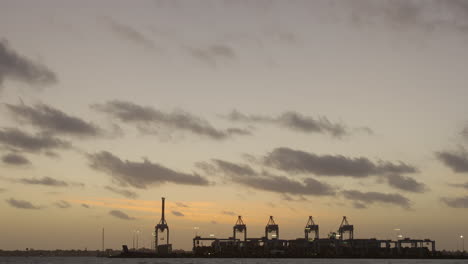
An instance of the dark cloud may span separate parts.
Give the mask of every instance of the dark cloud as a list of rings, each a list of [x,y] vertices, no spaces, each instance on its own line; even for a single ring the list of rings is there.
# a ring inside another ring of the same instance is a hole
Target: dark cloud
[[[390,194],[375,192],[362,192],[355,190],[346,190],[341,192],[343,196],[347,199],[364,204],[383,203],[397,205],[407,209],[410,208],[410,200],[403,196],[399,194]]]
[[[172,211],[171,213],[176,216],[181,216],[179,217],[186,216],[184,214],[178,211]]]
[[[309,200],[304,197],[305,196],[300,195],[296,198],[293,197],[289,195],[285,194],[281,194],[281,199],[285,201],[292,202],[305,202]]]
[[[67,182],[59,180],[49,177],[44,177],[42,178],[30,178],[32,179],[24,178],[18,180],[18,181],[25,184],[36,185],[42,185],[56,187],[65,187],[70,185]]]
[[[365,0],[346,1],[351,9],[351,16],[354,23],[360,25],[369,25],[380,24],[394,29],[403,30],[407,30],[413,28],[422,29],[427,31],[431,31],[439,28],[443,29],[447,28],[464,32],[468,32],[468,3],[464,0],[451,0],[447,1],[433,0],[418,0],[414,1],[400,0],[383,0],[379,1]]]
[[[234,212],[232,211],[222,211],[221,213],[225,215],[234,216],[238,215]]]
[[[461,132],[462,137],[466,139],[467,141],[468,139],[468,126],[464,128]]]
[[[217,221],[212,220],[210,223],[213,224],[217,224]]]
[[[3,163],[11,165],[19,166],[30,165],[31,163],[25,156],[15,153],[10,153],[2,156],[2,159]]]
[[[176,204],[179,208],[180,207],[188,208],[189,206],[185,204],[180,202],[176,202]]]
[[[189,54],[193,57],[200,61],[205,63],[210,66],[214,67],[218,65],[222,61],[235,59],[237,57],[234,49],[226,45],[221,45],[212,45],[207,47],[201,48],[188,48]]]
[[[293,180],[285,176],[280,176],[271,174],[265,171],[259,173],[253,170],[249,165],[237,164],[225,161],[214,159],[212,161],[215,166],[216,172],[221,173],[229,177],[229,179],[233,182],[256,189],[280,193],[298,194],[307,195],[334,195],[335,193],[330,185],[318,181],[312,178],[306,178],[301,181]]]
[[[463,196],[465,197],[451,198],[446,198],[448,197],[441,198],[441,201],[447,205],[448,206],[454,208],[468,208],[468,196]]]
[[[467,173],[468,171],[468,152],[462,147],[461,146],[459,151],[450,151],[438,152],[436,153],[436,157],[445,165],[453,170],[454,172],[459,173]]]
[[[454,187],[468,189],[468,182],[464,183],[452,184],[448,184],[449,186]]]
[[[109,26],[113,33],[114,33],[121,38],[128,41],[132,42],[141,46],[148,49],[154,49],[155,47],[154,43],[151,39],[147,38],[144,34],[138,31],[132,27],[131,26],[120,23],[112,19],[108,18],[105,20],[107,21]]]
[[[354,202],[353,205],[354,208],[359,209],[364,209],[368,207],[364,204],[359,202]]]
[[[105,186],[104,188],[110,191],[128,198],[132,199],[136,199],[138,196],[136,192],[131,191],[123,189],[116,188],[109,186]]]
[[[91,207],[89,205],[85,204],[81,204],[82,207],[89,209]]]
[[[22,104],[17,105],[5,104],[8,111],[12,114],[14,118],[21,122],[35,126],[45,131],[60,134],[64,134],[76,136],[96,136],[101,133],[100,129],[92,123],[89,123],[77,117],[71,116],[59,110],[45,104],[38,104],[33,107]]]
[[[228,120],[233,121],[253,123],[267,123],[279,125],[293,130],[308,133],[320,133],[329,134],[335,137],[341,137],[349,134],[349,132],[343,124],[337,123],[333,123],[325,117],[314,118],[309,116],[305,116],[293,111],[285,112],[276,117],[256,115],[246,115],[235,110],[226,116],[225,116]]]
[[[425,184],[417,181],[410,177],[407,177],[396,174],[394,174],[386,176],[389,185],[396,188],[407,191],[421,193],[426,191],[427,189]]]
[[[35,206],[31,203],[27,201],[23,200],[17,200],[13,198],[9,198],[11,199],[7,199],[6,201],[10,206],[21,209],[41,209],[41,207],[37,206]]]
[[[0,188],[0,193],[8,191],[4,188]]]
[[[20,150],[32,152],[47,151],[51,149],[66,149],[71,147],[71,144],[68,142],[54,137],[49,134],[43,133],[38,133],[33,135],[14,128],[4,128],[0,130],[0,143],[10,148]]]
[[[364,157],[351,158],[340,155],[324,155],[320,156],[315,154],[283,147],[275,149],[264,157],[264,164],[289,173],[310,173],[321,176],[346,176],[358,178],[367,177],[371,175],[383,175],[389,173],[393,174],[402,173],[413,173],[418,172],[416,168],[402,162],[394,163],[382,161],[375,163]]]
[[[113,210],[109,212],[110,215],[120,219],[127,220],[134,220],[137,218],[131,217],[125,213],[119,210]]]
[[[44,65],[33,61],[19,54],[10,47],[7,41],[3,39],[4,40],[0,40],[0,89],[2,86],[5,79],[25,82],[31,85],[39,85],[41,86],[55,84],[57,80],[56,74]]]
[[[146,159],[142,162],[135,162],[126,160],[122,160],[109,152],[103,151],[101,152],[87,155],[90,162],[90,167],[96,170],[102,171],[108,174],[124,186],[129,185],[138,188],[145,188],[152,184],[174,183],[178,184],[197,185],[207,185],[210,183],[204,178],[197,174],[189,174],[175,171],[158,164],[150,161]]]
[[[57,202],[53,204],[57,207],[63,209],[70,208],[71,206],[71,204],[66,201],[62,200],[59,200],[61,201],[57,201]]]
[[[225,130],[216,129],[206,120],[183,111],[164,112],[147,106],[141,106],[130,102],[120,101],[111,101],[104,104],[97,104],[90,106],[95,110],[106,113],[122,122],[136,125],[140,132],[146,134],[156,134],[165,129],[169,131],[173,131],[177,130],[182,131],[187,131],[197,135],[203,136],[218,140],[225,139],[235,135],[248,135],[251,133],[247,130],[236,128],[229,128]]]

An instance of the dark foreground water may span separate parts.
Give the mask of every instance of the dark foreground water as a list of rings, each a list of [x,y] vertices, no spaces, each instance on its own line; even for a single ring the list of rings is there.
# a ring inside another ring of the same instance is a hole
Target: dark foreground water
[[[211,264],[267,264],[271,263],[276,264],[284,263],[299,264],[343,264],[347,263],[354,264],[418,264],[434,263],[449,264],[468,263],[468,260],[410,260],[388,259],[199,259],[188,259],[190,258],[177,259],[113,259],[89,257],[0,257],[0,263],[23,264],[154,264],[200,264],[204,263]]]

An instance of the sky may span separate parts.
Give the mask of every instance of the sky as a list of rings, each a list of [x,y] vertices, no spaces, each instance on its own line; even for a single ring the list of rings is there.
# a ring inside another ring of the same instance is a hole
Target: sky
[[[242,215],[250,237],[261,237],[270,215],[274,216],[284,239],[301,238],[308,216],[313,216],[320,229],[321,238],[337,229],[344,215],[355,227],[355,238],[395,239],[399,236],[436,240],[437,249],[461,249],[460,235],[468,235],[468,81],[468,2],[461,0],[355,0],[277,1],[271,0],[117,1],[0,0],[0,212],[0,249],[100,249],[102,227],[106,234],[106,248],[120,248],[122,244],[132,245],[132,240],[138,230],[140,246],[150,247],[154,227],[160,219],[161,197],[166,197],[166,219],[169,224],[173,248],[191,250],[193,235],[229,237],[238,215]]]

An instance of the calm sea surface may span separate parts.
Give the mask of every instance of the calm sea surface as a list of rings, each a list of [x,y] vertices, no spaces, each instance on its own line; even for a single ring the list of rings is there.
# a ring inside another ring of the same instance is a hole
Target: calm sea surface
[[[343,264],[347,263],[354,264],[396,264],[439,263],[445,264],[468,263],[468,260],[399,260],[391,259],[387,260],[377,259],[378,260],[370,259],[191,259],[187,258],[179,259],[115,259],[79,257],[0,257],[0,263],[29,264],[112,264],[173,264],[177,263],[186,264],[200,264],[204,263],[211,264],[265,264],[274,263],[309,264],[323,264],[327,263],[336,264]]]

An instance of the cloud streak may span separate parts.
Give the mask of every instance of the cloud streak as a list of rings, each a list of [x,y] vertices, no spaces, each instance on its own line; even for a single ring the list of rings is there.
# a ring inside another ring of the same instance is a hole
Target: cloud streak
[[[464,197],[451,198],[445,197],[441,198],[441,201],[448,206],[454,208],[468,208],[468,196],[462,196]]]
[[[363,178],[372,175],[381,175],[389,173],[397,174],[404,173],[414,173],[418,171],[415,167],[402,162],[394,163],[383,161],[375,163],[364,157],[352,158],[346,157],[342,155],[319,155],[312,153],[282,147],[275,149],[264,157],[264,164],[286,172],[295,173],[309,173],[321,176],[345,176],[357,178]]]
[[[2,156],[2,162],[9,165],[19,166],[23,166],[30,165],[31,163],[25,156],[15,153],[9,153]]]
[[[10,114],[18,121],[23,123],[32,125],[41,129],[41,130],[57,134],[62,134],[76,136],[96,136],[101,134],[101,130],[95,125],[87,122],[77,117],[69,115],[57,109],[45,104],[38,104],[32,107],[22,104],[17,105],[5,104],[6,107]]]
[[[406,209],[409,209],[411,205],[409,199],[399,194],[391,194],[375,192],[362,192],[355,190],[345,190],[340,193],[347,199],[363,204],[367,204],[380,203],[396,205]]]
[[[33,204],[28,201],[22,200],[17,200],[13,198],[11,198],[6,200],[6,202],[11,206],[15,208],[22,209],[35,209],[33,210],[41,209],[41,207],[33,205]]]
[[[260,173],[256,171],[249,166],[244,164],[238,164],[216,159],[212,159],[211,168],[209,163],[201,164],[200,168],[207,168],[212,173],[219,173],[228,177],[230,181],[255,189],[285,194],[286,193],[298,195],[314,195],[316,196],[331,195],[335,194],[333,187],[325,183],[323,183],[312,178],[306,178],[301,181],[294,180],[287,177],[286,176],[276,175],[264,171]]]
[[[137,218],[131,217],[125,213],[119,210],[112,210],[109,212],[109,216],[110,215],[117,218],[124,220],[134,220]]]
[[[0,130],[0,143],[6,146],[15,150],[21,150],[30,152],[34,152],[45,151],[53,149],[67,149],[71,147],[71,144],[68,142],[54,137],[49,134],[37,133],[33,135],[22,131],[15,128],[4,128]]]
[[[285,112],[276,117],[257,115],[247,115],[235,110],[228,114],[225,118],[231,121],[239,122],[243,122],[255,124],[263,123],[266,124],[273,124],[293,130],[305,133],[315,133],[328,134],[338,138],[350,134],[350,133],[344,125],[339,123],[334,123],[328,120],[328,118],[322,116],[317,118],[309,116],[305,116],[299,113],[292,111]]]
[[[350,13],[354,24],[360,25],[369,25],[380,24],[394,29],[405,30],[412,28],[422,29],[428,31],[436,29],[451,29],[463,32],[468,32],[468,5],[466,1],[462,0],[443,1],[435,0],[422,0],[416,1],[396,0],[384,0],[380,1],[364,0],[357,0],[346,3],[351,9]]]
[[[248,135],[251,133],[247,130],[236,128],[228,128],[224,130],[215,128],[206,120],[183,111],[164,112],[148,106],[141,106],[130,102],[113,100],[103,104],[95,104],[90,107],[97,111],[105,113],[122,122],[135,125],[140,132],[144,134],[157,134],[164,131],[183,131],[217,140],[225,139],[235,135]]]
[[[112,19],[108,18],[105,20],[107,21],[109,26],[113,33],[114,33],[118,36],[123,39],[139,45],[145,48],[150,49],[154,49],[155,47],[154,43],[151,39],[147,38],[144,34],[138,31],[132,27],[128,25],[120,23]]]
[[[53,187],[66,187],[70,185],[67,182],[59,180],[49,177],[44,177],[42,178],[30,178],[32,179],[24,178],[18,180],[18,181],[24,184],[35,185],[41,185]]]
[[[468,152],[462,147],[461,146],[459,151],[446,151],[438,152],[436,153],[436,157],[446,166],[453,170],[454,172],[459,173],[467,173],[468,171]]]
[[[144,189],[151,185],[170,183],[205,186],[209,184],[208,180],[197,174],[191,174],[179,172],[173,170],[152,162],[146,159],[142,162],[135,162],[126,160],[122,160],[118,157],[107,151],[101,151],[101,152],[87,155],[88,159],[90,162],[90,167],[96,170],[104,172],[112,177],[121,184],[125,186],[129,185],[138,188]]]
[[[181,217],[186,216],[184,214],[178,211],[172,211],[171,213],[176,216]]]
[[[57,207],[61,209],[63,209],[70,208],[71,206],[71,204],[66,201],[62,200],[59,201],[57,201],[57,202],[53,204]]]
[[[57,82],[57,78],[56,74],[44,65],[33,61],[18,53],[9,46],[8,42],[4,38],[0,42],[0,89],[3,85],[3,84],[6,79],[24,82],[29,84],[42,86],[54,84]]]
[[[237,57],[234,49],[229,46],[217,44],[202,48],[188,48],[189,54],[193,57],[200,61],[205,63],[209,66],[216,67],[220,62],[228,60],[232,60]]]
[[[426,192],[427,188],[425,184],[417,181],[412,178],[403,176],[396,174],[391,174],[393,175],[388,175],[386,178],[388,182],[389,185],[395,188],[411,192],[421,193]]]
[[[138,198],[138,196],[136,192],[131,191],[123,189],[116,188],[109,186],[105,186],[104,188],[112,192],[123,196],[127,198],[134,199]]]

